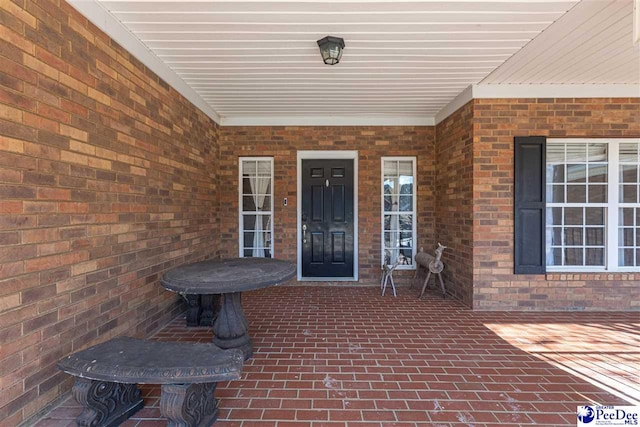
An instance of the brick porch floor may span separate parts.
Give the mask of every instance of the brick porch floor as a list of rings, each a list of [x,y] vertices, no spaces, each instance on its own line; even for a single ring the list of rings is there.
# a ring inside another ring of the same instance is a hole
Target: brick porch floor
[[[585,404],[640,405],[640,313],[569,312],[553,313],[474,312],[451,300],[442,300],[434,291],[418,302],[416,289],[399,288],[399,297],[380,296],[376,288],[304,286],[284,286],[246,293],[243,301],[255,347],[254,358],[245,364],[242,380],[219,384],[217,394],[221,400],[218,427],[418,426],[576,425],[576,406]],[[143,390],[147,406],[123,425],[140,427],[166,425],[158,410],[159,387],[145,386]],[[181,317],[171,322],[154,336],[162,340],[210,341],[211,328],[186,328]],[[81,408],[69,397],[36,423],[36,427],[71,426]]]

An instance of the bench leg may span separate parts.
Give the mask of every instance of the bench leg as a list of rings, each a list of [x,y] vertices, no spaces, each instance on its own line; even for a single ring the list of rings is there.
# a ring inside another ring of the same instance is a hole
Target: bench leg
[[[162,416],[168,419],[167,427],[209,427],[216,421],[218,412],[218,403],[214,397],[214,392],[216,387],[216,383],[205,383],[203,384],[163,384],[161,390],[160,411]]]
[[[92,380],[81,378],[76,378],[75,383],[72,389],[72,394],[78,403],[82,404],[83,410],[76,420],[78,426],[90,426],[113,427],[118,426],[144,406],[141,393],[136,384],[125,384]]]

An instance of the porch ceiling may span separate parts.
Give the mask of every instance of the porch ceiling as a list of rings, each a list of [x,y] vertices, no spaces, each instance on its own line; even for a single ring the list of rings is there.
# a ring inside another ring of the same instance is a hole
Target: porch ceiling
[[[435,116],[469,85],[483,83],[494,85],[515,83],[524,84],[536,83],[555,84],[637,83],[640,72],[637,49],[632,44],[632,0],[502,0],[474,1],[360,0],[300,1],[236,0],[232,1],[70,0],[72,4],[134,54],[141,52],[141,60],[222,124],[258,124],[266,118],[285,124],[292,118],[333,118],[337,121],[346,116],[372,120],[394,117],[400,123],[432,124]],[[342,36],[347,44],[340,65],[330,67],[322,63],[315,41],[327,35]]]

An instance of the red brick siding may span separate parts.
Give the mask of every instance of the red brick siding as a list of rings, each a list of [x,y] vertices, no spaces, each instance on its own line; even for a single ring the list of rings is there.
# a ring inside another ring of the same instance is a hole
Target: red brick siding
[[[55,370],[55,363],[70,352],[121,334],[144,336],[165,323],[183,308],[176,295],[163,290],[158,282],[163,272],[174,265],[218,255],[216,196],[217,190],[217,125],[64,2],[48,1],[4,1],[0,7],[2,16],[0,62],[0,294],[0,418],[2,425],[17,425],[70,387],[69,377]]]
[[[435,199],[436,211],[436,240],[447,246],[443,256],[446,267],[443,273],[445,278],[447,291],[470,306],[473,298],[473,186],[474,182],[473,147],[473,103],[469,102],[436,126],[436,195]]]
[[[295,262],[297,258],[296,218],[297,206],[297,150],[357,150],[359,158],[359,282],[365,284],[377,283],[380,277],[381,225],[381,156],[417,156],[417,210],[418,247],[431,248],[434,244],[434,197],[433,192],[435,159],[433,154],[435,131],[434,127],[220,127],[220,189],[220,220],[221,252],[223,256],[238,256],[238,157],[257,156],[274,156],[274,235],[275,256]],[[283,206],[283,197],[288,197],[288,206]]]
[[[640,137],[640,98],[602,99],[496,99],[474,100],[474,139],[473,146],[474,168],[474,211],[473,244],[474,288],[473,305],[474,309],[518,309],[541,310],[555,309],[624,310],[640,308],[640,274],[591,274],[513,275],[513,140],[515,136],[543,135],[550,137]]]

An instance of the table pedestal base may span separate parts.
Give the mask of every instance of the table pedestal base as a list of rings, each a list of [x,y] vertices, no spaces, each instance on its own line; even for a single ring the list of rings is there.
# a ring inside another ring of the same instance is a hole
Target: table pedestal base
[[[252,357],[253,345],[250,337],[248,333],[248,323],[244,314],[241,303],[241,292],[221,294],[221,305],[216,319],[213,326],[214,336],[213,343],[220,348],[225,349],[239,349],[243,352],[245,361]]]

